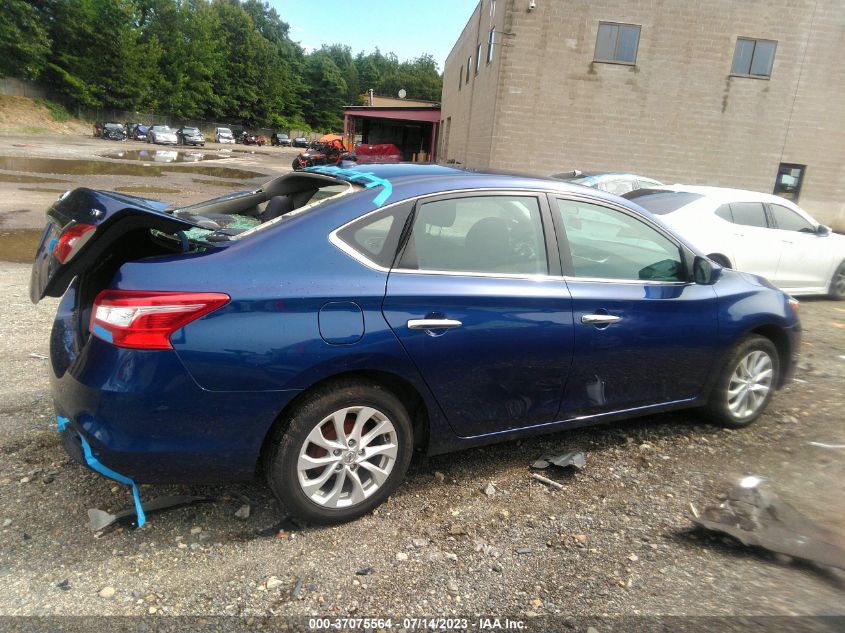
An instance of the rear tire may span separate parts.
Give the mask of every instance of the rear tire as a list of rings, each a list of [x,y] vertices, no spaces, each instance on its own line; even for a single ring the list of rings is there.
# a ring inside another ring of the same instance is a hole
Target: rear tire
[[[383,502],[401,484],[411,460],[413,449],[413,433],[409,415],[397,397],[377,383],[353,380],[346,380],[329,384],[307,395],[276,428],[271,436],[268,457],[265,461],[265,476],[272,491],[284,507],[294,516],[309,523],[330,524],[350,521],[368,513]]]
[[[835,271],[833,275],[830,283],[828,295],[831,300],[845,300],[845,261],[842,261]]]
[[[710,395],[706,411],[722,425],[731,428],[743,428],[755,421],[765,410],[773,395],[779,380],[780,370],[777,349],[770,339],[757,335],[751,335],[738,343],[731,352]]]

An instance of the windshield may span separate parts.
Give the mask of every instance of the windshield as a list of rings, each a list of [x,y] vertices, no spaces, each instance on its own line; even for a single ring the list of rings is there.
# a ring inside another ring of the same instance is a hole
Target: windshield
[[[183,132],[189,134],[198,134],[199,132],[200,131],[196,128],[187,127],[183,128]]]
[[[231,135],[231,130],[227,128],[219,128],[218,131],[219,134],[227,134]]]
[[[106,129],[121,130],[123,129],[123,126],[119,124],[113,123],[106,123],[105,126]]]
[[[651,189],[639,189],[627,193],[622,196],[627,199],[631,200],[655,215],[666,215],[675,211],[703,197],[703,195],[689,192],[679,192]]]
[[[168,127],[170,126],[155,126],[151,129],[156,132],[172,132],[172,130]]]

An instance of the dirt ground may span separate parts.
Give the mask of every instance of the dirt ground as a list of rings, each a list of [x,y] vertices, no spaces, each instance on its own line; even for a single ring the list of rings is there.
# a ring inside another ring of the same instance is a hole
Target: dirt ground
[[[799,509],[836,533],[845,547],[845,450],[811,446],[809,442],[845,445],[845,304],[819,300],[801,301],[805,338],[796,382],[778,394],[766,414],[747,430],[731,431],[708,425],[692,412],[681,412],[568,432],[416,461],[400,490],[373,514],[351,524],[328,528],[278,527],[284,517],[263,483],[208,487],[142,486],[144,500],[167,494],[202,494],[215,498],[212,502],[153,515],[142,530],[119,528],[97,536],[87,528],[87,509],[121,510],[132,503],[127,490],[71,462],[59,444],[50,399],[45,356],[56,300],[31,305],[27,293],[29,266],[23,263],[0,263],[0,587],[0,615],[97,615],[374,616],[493,615],[519,617],[610,615],[845,615],[845,585],[840,575],[744,548],[729,539],[690,531],[690,503],[701,509],[744,475],[756,474]],[[169,171],[153,177],[35,172],[1,168],[0,176],[25,175],[62,179],[59,189],[85,185],[114,189],[126,182],[182,189],[179,200],[193,201],[232,189],[197,186],[193,178],[222,178]],[[3,138],[2,156],[89,159],[94,154],[143,145],[76,137],[59,140]],[[55,194],[22,191],[23,183],[0,181],[0,230],[42,227],[44,209]],[[559,491],[533,480],[529,466],[539,455],[573,448],[586,451],[586,469],[576,473],[546,473],[564,485]],[[269,174],[288,169],[293,150],[270,149],[185,167],[229,167]],[[246,501],[251,515],[243,521],[234,515]],[[9,252],[0,241],[0,261]]]

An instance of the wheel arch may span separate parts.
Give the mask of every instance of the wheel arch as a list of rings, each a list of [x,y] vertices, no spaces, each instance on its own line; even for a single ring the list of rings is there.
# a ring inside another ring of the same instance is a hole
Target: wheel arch
[[[771,340],[777,350],[780,369],[778,383],[775,388],[780,389],[786,383],[791,372],[789,370],[792,363],[792,348],[790,340],[784,329],[772,324],[764,324],[756,327],[748,332],[748,334],[757,334]]]
[[[315,390],[324,388],[334,383],[357,381],[375,383],[385,388],[398,398],[406,408],[412,424],[414,451],[426,450],[429,443],[430,421],[428,409],[422,396],[413,384],[395,373],[372,369],[357,369],[328,376],[314,383],[295,396],[279,413],[268,429],[262,442],[256,467],[256,474],[262,472],[263,465],[268,456],[272,438],[278,433],[280,427],[287,424],[289,415],[303,400]]]

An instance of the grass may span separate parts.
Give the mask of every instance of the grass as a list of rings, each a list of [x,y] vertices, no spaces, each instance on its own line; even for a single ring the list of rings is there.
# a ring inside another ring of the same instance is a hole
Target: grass
[[[68,110],[62,105],[44,98],[38,98],[34,101],[48,109],[54,121],[59,122],[64,122],[69,120],[73,117]]]

